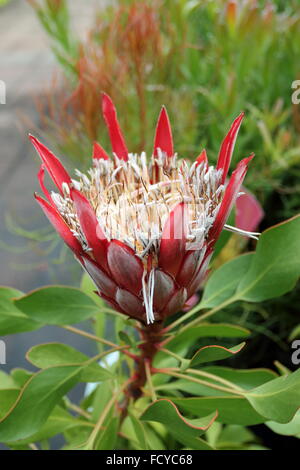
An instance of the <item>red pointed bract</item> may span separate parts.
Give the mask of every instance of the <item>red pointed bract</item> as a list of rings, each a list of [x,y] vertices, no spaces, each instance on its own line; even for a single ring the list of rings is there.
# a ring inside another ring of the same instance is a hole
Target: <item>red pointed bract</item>
[[[154,142],[153,156],[157,156],[157,149],[159,148],[161,151],[166,153],[168,157],[172,157],[174,155],[173,140],[172,134],[171,127],[168,115],[165,107],[163,106],[160,113],[157,124]]]
[[[199,155],[196,159],[197,165],[197,166],[201,164],[202,163],[204,163],[207,168],[208,166],[208,160],[206,150],[204,149]]]
[[[134,295],[130,292],[124,289],[123,289],[118,288],[116,295],[116,301],[122,310],[124,311],[130,316],[131,316],[133,312],[138,318],[140,318],[144,316],[145,312],[143,305],[139,298]]]
[[[187,225],[187,209],[185,203],[180,203],[172,210],[167,221],[166,222],[164,227],[160,244],[160,249],[158,263],[160,268],[172,275],[174,277],[176,277],[186,252],[186,237],[188,228]]]
[[[242,121],[245,113],[241,113],[234,121],[228,133],[222,143],[219,154],[216,168],[217,170],[222,169],[223,171],[221,181],[222,185],[225,182],[228,172],[232,156],[237,135]]]
[[[254,156],[253,154],[239,162],[236,168],[232,174],[229,181],[225,191],[221,205],[215,220],[211,229],[208,236],[210,241],[214,244],[220,234],[234,204],[236,200],[237,196],[242,184],[248,168],[248,164]]]
[[[83,251],[81,245],[72,233],[68,226],[64,221],[58,211],[45,200],[36,194],[35,193],[35,198],[40,205],[47,218],[64,241],[74,252],[79,254]]]
[[[95,141],[93,144],[93,152],[92,159],[100,160],[99,159],[109,160],[109,156],[108,155],[101,145],[97,142]]]
[[[45,167],[43,163],[40,167],[40,168],[37,175],[41,189],[51,205],[55,207],[50,194],[44,183],[44,181]]]
[[[63,195],[62,187],[62,183],[71,184],[71,179],[69,175],[57,157],[45,146],[40,142],[34,136],[30,135],[29,137],[34,146],[43,162],[53,181]]]
[[[82,260],[84,267],[92,279],[99,290],[109,297],[113,297],[116,294],[117,286],[107,274],[105,271],[100,268],[98,264],[86,256],[82,256]]]
[[[164,310],[164,315],[169,316],[181,310],[183,307],[187,299],[187,290],[184,288],[179,288],[171,297],[166,306]]]
[[[81,228],[86,238],[88,245],[92,250],[93,255],[98,264],[106,270],[108,269],[107,264],[107,241],[105,236],[98,223],[97,218],[95,212],[91,206],[89,202],[84,195],[77,190],[73,188],[71,190],[71,197],[74,203]]]
[[[113,152],[117,155],[119,159],[128,160],[128,152],[123,135],[120,128],[117,118],[117,115],[115,107],[111,99],[107,94],[103,93],[102,96],[102,106],[103,116],[107,126],[109,133]]]
[[[175,283],[171,276],[170,276],[160,269],[156,269],[155,274],[154,288],[153,301],[153,306],[155,311],[163,311],[164,308],[170,297],[175,291]]]
[[[107,254],[109,268],[115,282],[120,286],[132,292],[133,294],[138,295],[142,288],[143,266],[141,260],[137,257],[132,249],[123,243],[117,240],[113,240],[109,243],[108,250],[108,256]]]

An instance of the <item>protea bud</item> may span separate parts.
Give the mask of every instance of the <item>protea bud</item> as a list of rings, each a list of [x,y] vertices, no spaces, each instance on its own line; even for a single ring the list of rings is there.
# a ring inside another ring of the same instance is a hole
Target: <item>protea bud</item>
[[[174,152],[171,129],[166,109],[162,108],[157,124],[153,153],[148,163],[144,153],[138,155],[129,153],[117,120],[116,110],[110,98],[103,93],[102,105],[104,118],[109,131],[113,153],[111,158],[98,143],[94,144],[93,165],[86,175],[76,170],[77,178],[72,180],[60,162],[47,148],[34,137],[30,137],[43,162],[38,178],[47,200],[35,195],[44,212],[59,234],[74,253],[77,259],[92,278],[101,297],[116,310],[145,324],[161,321],[184,308],[187,302],[203,282],[214,247],[238,195],[247,170],[247,166],[253,155],[242,160],[225,184],[236,137],[244,114],[239,115],[232,125],[221,146],[216,168],[209,166],[205,150],[193,163],[179,158]],[[44,166],[58,188],[59,193],[49,193],[44,184]],[[231,231],[235,228],[227,226]]]

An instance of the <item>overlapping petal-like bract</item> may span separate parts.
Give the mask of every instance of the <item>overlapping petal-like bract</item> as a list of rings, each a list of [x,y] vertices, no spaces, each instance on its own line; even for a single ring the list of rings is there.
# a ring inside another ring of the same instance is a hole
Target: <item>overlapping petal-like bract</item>
[[[49,220],[93,280],[101,297],[116,310],[144,323],[159,321],[185,308],[203,282],[214,247],[240,191],[252,155],[242,160],[225,184],[237,134],[244,114],[236,119],[221,146],[216,168],[210,167],[205,150],[201,152],[194,164],[178,161],[174,152],[172,134],[168,114],[163,106],[158,120],[151,163],[146,167],[145,156],[134,156],[129,153],[117,119],[117,114],[111,99],[104,93],[102,100],[103,115],[109,131],[113,153],[111,157],[98,143],[94,143],[93,157],[94,171],[89,179],[82,175],[79,181],[72,179],[58,159],[41,143],[35,137],[29,136],[43,162],[38,177],[45,199],[35,196]],[[44,184],[44,171],[45,167],[60,193],[49,193]],[[125,211],[125,225],[118,219],[121,208]],[[103,196],[111,186],[110,202]],[[154,199],[159,204],[153,209]],[[112,197],[115,202],[111,208]]]

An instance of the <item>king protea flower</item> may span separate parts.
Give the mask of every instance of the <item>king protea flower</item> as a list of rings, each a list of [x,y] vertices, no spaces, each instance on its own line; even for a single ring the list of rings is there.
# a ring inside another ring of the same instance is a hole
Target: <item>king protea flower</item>
[[[92,168],[85,175],[76,169],[77,179],[72,179],[56,156],[34,137],[29,136],[43,162],[37,177],[46,199],[34,195],[44,212],[58,233],[93,280],[101,297],[116,310],[145,324],[161,321],[184,308],[188,301],[199,288],[205,277],[215,244],[223,228],[240,231],[225,224],[238,195],[252,155],[240,161],[227,183],[227,176],[237,134],[243,118],[243,113],[236,118],[222,144],[216,167],[209,165],[204,149],[193,163],[177,157],[174,152],[171,128],[166,109],[162,108],[158,120],[151,159],[148,163],[144,152],[140,155],[129,153],[117,119],[116,110],[109,96],[103,93],[102,108],[112,147],[111,157],[98,143],[94,144]],[[50,193],[44,185],[44,167],[48,171],[59,191]],[[246,234],[255,237],[254,233]]]

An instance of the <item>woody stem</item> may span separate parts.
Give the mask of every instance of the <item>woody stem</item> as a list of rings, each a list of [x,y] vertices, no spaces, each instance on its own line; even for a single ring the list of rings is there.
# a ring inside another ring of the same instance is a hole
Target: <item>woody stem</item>
[[[139,330],[143,341],[139,346],[140,354],[135,360],[136,364],[134,373],[131,378],[130,383],[125,391],[126,399],[122,406],[122,417],[125,418],[128,404],[131,398],[134,401],[141,397],[143,393],[142,389],[147,381],[147,374],[151,373],[153,359],[156,353],[159,349],[159,345],[163,336],[163,324],[159,322],[154,323],[143,327]]]
[[[158,322],[143,327],[140,331],[143,342],[138,346],[141,352],[136,361],[136,366],[134,375],[133,375],[131,383],[128,388],[128,392],[131,397],[135,400],[139,398],[142,394],[142,388],[145,384],[147,380],[146,364],[148,364],[149,370],[151,370],[153,359],[155,355],[159,348],[159,344],[162,338],[162,323]]]

